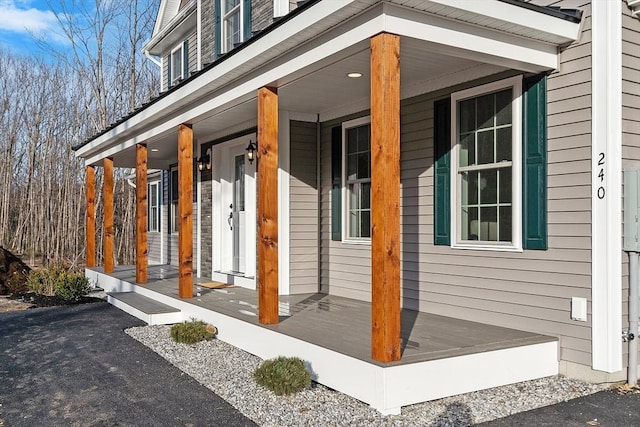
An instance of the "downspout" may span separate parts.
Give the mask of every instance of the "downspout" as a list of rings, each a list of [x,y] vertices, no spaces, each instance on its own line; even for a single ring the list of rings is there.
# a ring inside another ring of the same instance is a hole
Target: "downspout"
[[[322,241],[322,233],[321,226],[322,222],[321,193],[322,195],[321,186],[321,127],[319,114],[317,114],[316,129],[316,179],[317,201],[317,217],[318,221],[317,230],[317,281],[318,279],[317,290],[319,294],[322,290],[321,281],[321,276],[322,268],[321,263]]]
[[[151,56],[148,50],[144,50],[143,52],[144,54],[147,58],[148,59],[155,64],[160,68],[162,68],[162,63],[156,59]]]

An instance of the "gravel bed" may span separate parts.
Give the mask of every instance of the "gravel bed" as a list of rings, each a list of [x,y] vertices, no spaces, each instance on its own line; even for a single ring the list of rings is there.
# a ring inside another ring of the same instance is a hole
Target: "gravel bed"
[[[126,333],[151,349],[230,403],[246,416],[263,426],[315,426],[319,425],[382,426],[426,425],[433,426],[466,426],[503,417],[520,412],[594,393],[601,390],[606,386],[590,384],[559,376],[524,382],[403,407],[401,416],[383,416],[364,403],[314,382],[312,389],[287,397],[280,397],[257,385],[251,375],[262,359],[217,340],[188,345],[176,343],[169,337],[169,326],[147,326],[127,329]]]

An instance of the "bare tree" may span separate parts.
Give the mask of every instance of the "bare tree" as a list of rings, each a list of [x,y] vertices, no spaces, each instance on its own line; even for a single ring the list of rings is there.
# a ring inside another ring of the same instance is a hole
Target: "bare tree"
[[[60,50],[40,39],[41,46],[55,61],[24,57],[0,50],[0,135],[0,223],[0,244],[31,257],[64,258],[77,262],[84,260],[84,164],[71,152],[71,146],[81,142],[132,110],[151,95],[158,79],[158,70],[139,53],[142,41],[150,35],[158,0],[113,0],[90,3],[73,0],[53,4],[61,30],[70,43],[70,47]],[[117,260],[122,263],[132,263],[134,249],[127,240],[135,233],[134,194],[126,179],[132,172],[128,169],[116,169],[116,192],[115,196]],[[98,216],[102,212],[101,200],[98,196]],[[97,173],[98,187],[102,181],[102,174]]]

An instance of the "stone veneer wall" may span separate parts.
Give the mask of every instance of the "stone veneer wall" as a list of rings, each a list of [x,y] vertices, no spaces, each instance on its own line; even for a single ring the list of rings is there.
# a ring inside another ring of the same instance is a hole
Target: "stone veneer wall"
[[[200,230],[201,234],[201,261],[200,268],[201,277],[210,279],[212,270],[212,207],[213,203],[212,198],[212,170],[200,171],[201,187],[200,192],[201,226]],[[212,146],[210,144],[203,144],[202,149],[203,153]]]
[[[251,17],[252,27],[252,32],[260,31],[270,25],[273,21],[273,0],[253,0],[252,3]]]
[[[201,31],[202,61],[203,65],[214,60],[214,39],[215,35],[214,20],[214,0],[202,0],[202,9],[201,14],[202,18],[201,27]]]

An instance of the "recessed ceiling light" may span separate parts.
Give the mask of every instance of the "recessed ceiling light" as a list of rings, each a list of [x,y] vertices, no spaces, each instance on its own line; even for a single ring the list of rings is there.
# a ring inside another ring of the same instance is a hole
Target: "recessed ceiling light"
[[[358,78],[362,77],[362,73],[358,72],[352,72],[347,74],[347,76],[350,78]]]
[[[160,150],[156,148],[152,148],[151,151],[153,152],[157,152]]]

